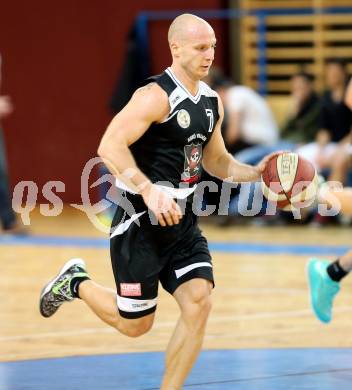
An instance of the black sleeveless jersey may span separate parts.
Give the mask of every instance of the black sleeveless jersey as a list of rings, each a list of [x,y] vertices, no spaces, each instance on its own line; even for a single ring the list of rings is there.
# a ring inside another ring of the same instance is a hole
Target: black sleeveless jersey
[[[214,128],[219,118],[217,94],[206,84],[200,80],[198,94],[193,97],[176,77],[169,67],[165,72],[160,75],[151,77],[145,81],[144,85],[150,82],[156,82],[168,95],[170,110],[168,117],[161,123],[153,123],[140,139],[135,142],[130,148],[138,166],[142,171],[153,183],[160,182],[169,182],[176,188],[187,186],[192,186],[200,180],[203,149],[212,136]]]

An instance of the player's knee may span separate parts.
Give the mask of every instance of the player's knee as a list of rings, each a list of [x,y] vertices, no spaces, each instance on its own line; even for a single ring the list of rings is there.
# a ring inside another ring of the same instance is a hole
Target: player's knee
[[[190,332],[197,334],[202,331],[205,327],[211,310],[212,304],[210,296],[205,296],[200,299],[196,301],[185,310],[183,314],[185,321]]]
[[[143,317],[139,319],[132,319],[134,320],[124,319],[123,322],[123,330],[122,328],[123,333],[129,337],[131,337],[135,338],[141,336],[145,334],[152,328],[153,322],[153,316],[152,318],[148,316],[147,317]]]
[[[190,319],[190,323],[193,323],[198,326],[203,323],[207,318],[211,310],[212,306],[212,301],[209,289],[205,285],[204,288],[198,288],[192,291],[189,301],[185,305],[183,309],[184,314]]]
[[[211,310],[212,306],[212,301],[211,297],[209,293],[208,293],[206,294],[205,294],[196,301],[195,302],[197,309],[196,311],[202,316],[208,316]]]
[[[210,283],[204,280],[204,283],[193,290],[191,294],[191,303],[192,303],[198,306],[200,310],[210,311],[211,309],[212,302],[211,297],[211,290]]]

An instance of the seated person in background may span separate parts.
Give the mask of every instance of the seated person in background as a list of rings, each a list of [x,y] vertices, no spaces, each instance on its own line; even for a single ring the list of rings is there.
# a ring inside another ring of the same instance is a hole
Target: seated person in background
[[[248,87],[240,85],[234,85],[224,78],[213,79],[213,88],[217,91],[223,102],[226,110],[227,118],[223,136],[230,153],[235,153],[246,148],[258,145],[272,145],[276,143],[278,139],[278,127],[270,108],[265,99],[252,89]]]
[[[291,82],[291,106],[288,114],[287,121],[283,127],[280,134],[282,139],[289,141],[295,144],[305,144],[314,140],[319,129],[319,119],[321,106],[319,98],[314,89],[314,77],[304,72],[292,75]]]
[[[335,59],[327,61],[326,70],[326,84],[328,89],[324,94],[322,98],[322,105],[320,123],[320,129],[317,134],[316,141],[301,148],[297,152],[314,164],[319,172],[323,172],[327,170],[332,170],[333,174],[328,179],[343,182],[344,182],[346,171],[342,173],[335,169],[334,164],[340,159],[341,155],[346,153],[350,139],[352,120],[352,112],[346,105],[344,101],[347,81],[347,74],[344,62],[340,60]]]
[[[352,78],[351,78],[347,87],[346,92],[345,99],[345,103],[350,110],[352,110]]]
[[[259,161],[269,152],[282,150],[295,151],[298,147],[310,142],[313,142],[319,130],[319,120],[321,107],[319,98],[314,89],[313,81],[313,77],[305,73],[299,73],[292,76],[291,83],[291,105],[287,120],[281,132],[281,139],[273,145],[261,145],[246,149],[235,154],[235,158],[244,163],[255,163]],[[233,197],[230,204],[230,214],[237,215],[239,210],[244,209],[248,203],[248,196],[255,202],[263,202],[262,193],[260,187],[253,184],[243,184],[241,195]],[[250,187],[246,191],[245,187]]]
[[[349,140],[349,142],[343,142],[342,146],[339,148],[338,153],[335,154],[333,164],[331,168],[331,172],[329,178],[330,180],[345,183],[350,186],[352,186],[352,172],[351,168],[352,164],[352,131],[351,129]],[[345,103],[352,111],[352,77],[346,91],[345,99]],[[348,139],[345,140],[348,141]]]
[[[264,145],[269,146],[275,144],[278,139],[278,127],[270,108],[264,98],[249,87],[238,85],[233,85],[223,74],[220,70],[214,69],[206,80],[219,95],[224,105],[225,114],[222,129],[222,133],[228,153],[234,154],[239,151],[258,145]],[[211,181],[216,183],[218,187],[218,192],[209,192],[206,188],[205,195],[205,204],[218,206],[221,190],[225,184],[204,172],[202,176],[202,181]]]
[[[320,122],[319,122],[321,107],[320,101],[318,96],[314,89],[313,78],[311,75],[304,73],[297,73],[291,77],[291,92],[290,99],[291,101],[287,120],[280,133],[280,140],[273,145],[267,145],[250,148],[236,154],[236,158],[243,162],[254,161],[259,161],[266,155],[268,151],[287,150],[294,151],[297,147],[313,142],[320,128]]]

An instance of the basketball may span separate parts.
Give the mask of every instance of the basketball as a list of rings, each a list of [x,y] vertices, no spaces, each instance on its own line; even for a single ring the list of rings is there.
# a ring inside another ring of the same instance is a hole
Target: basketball
[[[270,159],[262,175],[262,190],[265,197],[269,202],[276,203],[278,208],[287,211],[291,211],[304,208],[311,205],[314,201],[316,197],[318,188],[318,179],[316,171],[313,165],[308,161],[294,153],[282,153]]]

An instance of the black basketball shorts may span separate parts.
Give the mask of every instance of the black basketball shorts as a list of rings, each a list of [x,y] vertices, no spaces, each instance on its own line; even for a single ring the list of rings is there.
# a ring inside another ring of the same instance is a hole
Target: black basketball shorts
[[[112,266],[117,289],[117,306],[122,317],[133,319],[142,317],[155,311],[157,306],[158,282],[160,281],[164,289],[171,294],[183,283],[195,278],[201,278],[206,279],[214,283],[211,258],[206,240],[203,236],[197,224],[197,218],[193,213],[190,207],[186,208],[185,214],[178,225],[162,227],[158,224],[152,224],[149,213],[140,195],[132,195],[125,193],[125,203],[118,206],[112,224],[110,239],[110,247]]]

